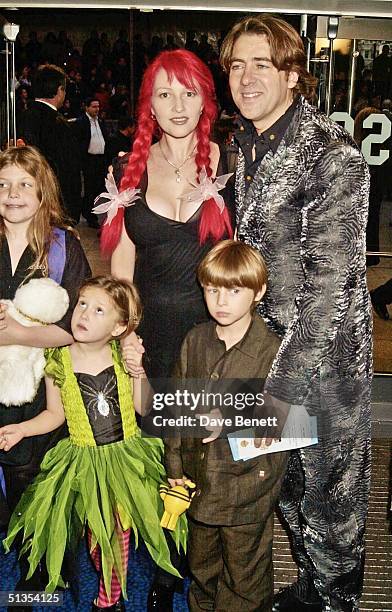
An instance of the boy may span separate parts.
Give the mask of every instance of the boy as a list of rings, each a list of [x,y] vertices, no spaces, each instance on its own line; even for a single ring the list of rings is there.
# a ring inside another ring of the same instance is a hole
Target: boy
[[[189,524],[188,556],[193,580],[190,588],[189,601],[191,612],[202,610],[213,610],[217,612],[265,612],[272,609],[273,587],[272,550],[273,514],[286,464],[286,453],[275,453],[245,461],[234,461],[226,436],[209,442],[178,436],[165,440],[165,464],[170,485],[183,484],[185,476],[191,478],[197,485],[196,492],[188,512]],[[198,279],[203,288],[207,306],[213,321],[199,325],[189,332],[183,344],[175,376],[182,379],[218,380],[223,379],[265,379],[281,342],[253,310],[266,291],[267,271],[261,255],[249,245],[227,239],[214,247],[201,262],[198,271]]]

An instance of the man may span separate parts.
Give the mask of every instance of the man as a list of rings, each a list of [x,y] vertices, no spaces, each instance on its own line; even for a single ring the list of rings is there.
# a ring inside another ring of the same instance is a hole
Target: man
[[[389,45],[383,45],[381,54],[378,55],[373,61],[373,76],[374,92],[376,96],[381,96],[381,101],[388,97],[392,92],[391,88],[392,84],[391,82],[392,76],[392,59],[389,55],[390,49]]]
[[[105,191],[105,177],[107,172],[105,151],[106,143],[106,132],[103,124],[99,118],[100,105],[98,100],[92,97],[88,97],[85,102],[85,113],[76,121],[76,126],[82,158],[84,185],[84,196],[83,200],[82,213],[87,222],[90,227],[98,228],[99,226],[96,216],[91,212],[94,205],[95,198],[101,193]]]
[[[108,165],[112,163],[113,158],[117,157],[120,152],[128,152],[131,150],[133,141],[133,135],[135,132],[135,122],[133,118],[129,116],[124,117],[120,117],[118,121],[118,128],[117,132],[108,138],[106,145],[106,157]]]
[[[75,224],[79,221],[81,206],[81,164],[79,148],[71,126],[59,112],[65,101],[66,75],[62,69],[54,65],[46,65],[38,68],[33,84],[35,100],[31,105],[20,117],[20,123],[18,127],[18,135],[26,144],[36,146],[47,159],[53,168],[59,180],[64,206],[67,213]]]
[[[288,23],[268,15],[247,17],[234,26],[223,43],[221,54],[222,64],[228,72],[233,99],[241,113],[241,126],[236,134],[239,150],[236,179],[237,223],[238,238],[259,249],[266,261],[269,272],[268,292],[258,311],[269,327],[280,335],[283,341],[266,382],[267,402],[283,409],[289,405],[304,405],[310,414],[318,416],[319,444],[292,453],[281,495],[281,508],[290,529],[295,556],[299,567],[299,581],[276,595],[273,610],[278,611],[325,611],[340,612],[357,610],[362,587],[364,560],[364,535],[370,475],[371,314],[366,286],[365,241],[369,180],[367,166],[348,133],[304,100],[314,91],[314,78],[305,70],[306,58],[300,37]]]

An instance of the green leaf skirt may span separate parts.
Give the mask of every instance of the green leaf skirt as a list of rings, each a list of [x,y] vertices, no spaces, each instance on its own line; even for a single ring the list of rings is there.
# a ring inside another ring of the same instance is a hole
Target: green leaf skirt
[[[154,438],[143,438],[137,435],[129,439],[101,446],[79,447],[71,443],[69,438],[61,441],[46,454],[41,465],[41,471],[23,495],[11,519],[8,534],[3,543],[7,553],[18,532],[23,531],[23,546],[20,554],[27,553],[30,565],[30,577],[40,561],[45,555],[49,581],[46,590],[52,592],[58,586],[65,586],[60,575],[65,549],[75,550],[86,525],[92,531],[91,549],[99,544],[102,555],[102,571],[106,590],[109,595],[113,568],[120,582],[126,598],[126,569],[122,566],[120,545],[118,535],[119,529],[133,528],[137,545],[140,534],[155,563],[165,570],[175,575],[180,576],[171,564],[169,550],[160,522],[164,507],[159,496],[159,484],[165,481],[165,471],[162,465],[162,441]],[[181,515],[172,536],[178,548],[186,548],[187,528],[185,515]]]

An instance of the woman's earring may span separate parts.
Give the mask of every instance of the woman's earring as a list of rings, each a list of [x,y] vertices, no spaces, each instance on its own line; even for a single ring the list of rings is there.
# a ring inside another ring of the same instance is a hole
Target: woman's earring
[[[156,117],[151,111],[151,115],[150,116],[153,121],[156,121]]]

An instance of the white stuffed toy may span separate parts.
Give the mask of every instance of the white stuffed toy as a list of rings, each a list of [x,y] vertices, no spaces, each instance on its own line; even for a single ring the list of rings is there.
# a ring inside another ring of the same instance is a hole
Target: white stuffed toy
[[[35,398],[40,381],[44,374],[45,361],[43,348],[39,348],[17,345],[0,346],[0,402],[8,406],[15,406],[30,402]],[[14,320],[27,327],[55,323],[63,317],[69,306],[68,292],[50,278],[41,278],[39,279],[32,279],[26,284],[19,287],[13,300],[0,300],[4,304],[8,305],[7,312]]]

